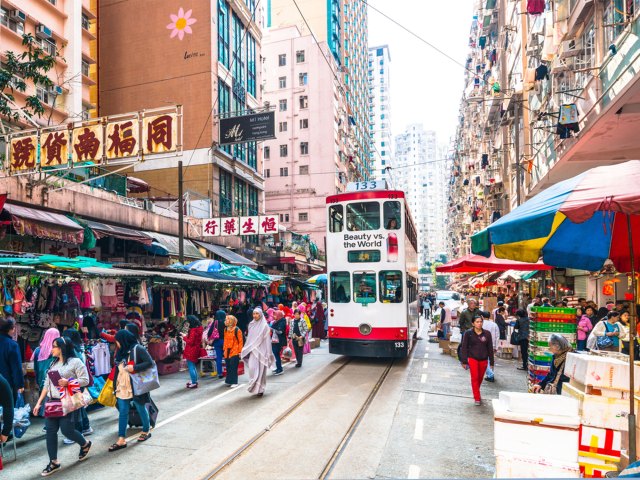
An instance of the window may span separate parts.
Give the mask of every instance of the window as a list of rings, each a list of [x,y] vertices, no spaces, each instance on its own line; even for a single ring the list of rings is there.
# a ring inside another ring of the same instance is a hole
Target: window
[[[308,85],[307,84],[307,74],[306,72],[304,73],[300,73],[299,76],[299,85],[302,86]]]
[[[348,252],[348,262],[353,263],[379,262],[380,262],[381,258],[381,254],[380,250],[352,250]]]
[[[218,78],[218,90],[219,106],[218,110],[220,115],[224,117],[229,113],[231,105],[231,99],[230,88],[221,80],[223,79]],[[222,150],[231,155],[231,145],[223,145]]]
[[[270,178],[270,169],[265,169],[264,172],[264,177],[266,178]]]
[[[224,170],[220,170],[220,187],[219,191],[220,203],[220,214],[224,216],[232,215],[232,177],[230,173]]]
[[[286,132],[287,130],[287,122],[279,122],[279,132]]]
[[[331,233],[335,233],[342,232],[343,228],[344,218],[343,205],[334,205],[329,208],[329,229]]]
[[[281,111],[282,112],[287,110],[287,101],[286,99],[283,99],[279,100],[279,111]]]
[[[376,230],[380,228],[380,205],[376,202],[360,202],[347,205],[347,231],[357,231]]]
[[[309,166],[307,165],[303,165],[299,166],[299,174],[302,175],[308,175],[309,173]]]
[[[280,221],[283,222],[289,222],[289,214],[280,214]]]
[[[49,94],[48,89],[48,88],[40,85],[36,85],[36,95],[39,101],[45,104],[52,104],[55,97],[54,96]]]
[[[0,11],[0,24],[1,24],[7,27],[11,30],[21,35],[24,33],[24,25],[23,23],[9,18],[8,10],[1,8]]]
[[[245,78],[246,72],[245,68],[246,56],[246,49],[244,43],[244,26],[240,17],[234,13],[232,16],[232,53],[233,71],[234,93],[239,96],[242,95],[244,100],[244,91],[246,87]],[[239,109],[233,109],[237,111]]]
[[[45,53],[49,55],[54,56],[56,55],[56,47],[55,40],[51,39],[40,39],[40,44]],[[37,38],[36,41],[38,40]]]
[[[234,210],[234,215],[243,216],[247,214],[247,207],[246,203],[247,195],[247,184],[237,178],[235,180],[235,187]]]
[[[303,155],[307,155],[309,154],[308,147],[308,142],[300,142],[300,154]]]
[[[332,303],[350,303],[351,291],[350,276],[349,272],[331,272],[329,276],[330,280],[330,299]]]
[[[57,4],[57,0],[48,0],[49,2],[50,3],[55,6]]]
[[[299,212],[298,215],[298,221],[305,222],[309,221],[308,220],[308,213],[306,212]]]
[[[256,41],[251,34],[247,33],[247,90],[251,95],[256,96]]]
[[[288,146],[285,144],[281,145],[280,146],[280,157],[287,157],[288,155]]]
[[[374,303],[376,302],[376,276],[375,272],[369,271],[353,272],[354,298],[354,302],[363,304]]]
[[[299,123],[300,125],[300,129],[308,129],[308,119],[300,119]]]
[[[90,72],[90,68],[89,63],[84,60],[82,60],[81,68],[82,72],[82,75],[88,77]]]
[[[269,146],[265,146],[263,150],[263,155],[264,159],[270,159],[270,148]]]
[[[286,77],[279,77],[279,88],[282,89],[286,88]]]
[[[258,190],[254,187],[248,185],[248,215],[258,215],[258,201],[259,195]]]
[[[287,177],[288,175],[288,167],[283,167],[281,168],[280,169],[280,176],[283,177]]]
[[[296,52],[296,62],[299,63],[303,63],[305,60],[305,52],[304,50],[300,50]]]
[[[402,303],[403,299],[403,294],[402,271],[381,271],[379,274],[380,296],[380,302],[385,303]]]
[[[218,61],[226,67],[229,68],[229,12],[227,3],[223,0],[218,0]]]
[[[280,54],[279,57],[279,61],[278,59],[279,66],[286,66],[286,54]]]
[[[308,97],[306,96],[300,96],[299,101],[300,107],[301,109],[305,109],[308,108]]]
[[[247,165],[255,170],[257,169],[257,142],[248,142],[246,146],[247,152],[247,162],[246,160]]]
[[[90,26],[89,18],[84,14],[82,14],[81,21],[81,25],[83,29],[88,30],[89,30]]]

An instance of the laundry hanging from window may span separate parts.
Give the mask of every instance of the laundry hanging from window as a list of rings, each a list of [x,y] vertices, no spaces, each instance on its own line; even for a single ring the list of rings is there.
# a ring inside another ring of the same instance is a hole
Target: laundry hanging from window
[[[528,0],[527,3],[527,13],[531,15],[538,15],[542,14],[545,10],[545,0]]]
[[[535,73],[535,81],[538,81],[546,79],[547,81],[549,78],[548,72],[548,68],[546,65],[542,64],[536,68]]]

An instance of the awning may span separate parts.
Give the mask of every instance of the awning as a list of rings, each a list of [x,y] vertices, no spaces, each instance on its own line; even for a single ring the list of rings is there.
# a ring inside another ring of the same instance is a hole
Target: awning
[[[152,245],[145,247],[154,253],[166,256],[179,256],[179,238],[172,236],[153,232],[145,231],[144,233],[153,239]],[[194,243],[184,238],[183,247],[184,245],[184,256],[191,258],[204,258]]]
[[[252,267],[258,266],[258,264],[240,255],[221,245],[214,244],[203,242],[195,241],[194,243],[212,253],[221,257],[229,263],[235,265],[244,265]]]
[[[153,240],[150,236],[142,232],[141,232],[127,228],[115,226],[87,220],[86,223],[88,227],[92,230],[97,240],[106,237],[113,237],[121,239],[139,242],[145,245],[151,245]]]
[[[140,193],[149,192],[150,188],[149,184],[143,180],[135,177],[127,176],[127,190],[132,193]]]
[[[494,272],[512,270],[522,271],[543,270],[550,270],[554,267],[546,265],[541,262],[535,263],[528,263],[501,259],[497,258],[493,255],[489,258],[479,255],[470,254],[442,265],[436,267],[436,271],[441,273],[472,272]]]
[[[81,271],[88,274],[103,277],[138,278],[159,278],[176,281],[218,284],[222,283],[226,284],[233,283],[241,284],[254,283],[249,281],[232,278],[231,279],[223,275],[218,277],[212,276],[193,275],[190,273],[183,273],[160,271],[153,271],[130,269],[118,269],[116,268],[110,269],[94,267],[82,268]]]
[[[16,205],[8,204],[4,204],[4,210],[10,214],[13,225],[16,231],[20,235],[25,235],[62,242],[77,244],[82,244],[84,239],[84,228],[80,225],[63,215]]]

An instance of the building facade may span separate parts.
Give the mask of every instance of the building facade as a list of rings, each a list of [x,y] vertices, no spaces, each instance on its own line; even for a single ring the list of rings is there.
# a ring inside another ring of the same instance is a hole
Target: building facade
[[[275,213],[280,215],[281,224],[288,229],[308,233],[313,241],[323,249],[326,228],[325,197],[344,191],[348,181],[356,176],[350,159],[352,145],[349,138],[350,130],[343,84],[336,75],[338,65],[329,53],[328,43],[322,42],[319,46],[330,60],[330,67],[310,34],[302,35],[296,26],[269,30],[263,39],[264,73],[265,86],[262,98],[276,109],[276,139],[264,142],[263,150],[267,213]]]
[[[372,178],[386,181],[391,184],[387,167],[393,167],[392,159],[393,153],[391,122],[390,81],[390,53],[387,45],[369,47],[368,72],[368,101],[370,128],[370,159],[372,171]]]

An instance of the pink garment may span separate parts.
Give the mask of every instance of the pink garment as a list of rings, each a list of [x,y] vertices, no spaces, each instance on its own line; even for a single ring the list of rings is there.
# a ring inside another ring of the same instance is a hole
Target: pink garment
[[[272,308],[270,308],[266,310],[267,314],[267,318],[266,319],[269,325],[270,325],[273,323],[274,319],[274,314],[275,310]]]
[[[589,318],[584,314],[578,322],[578,326],[587,329],[587,332],[579,329],[577,331],[578,337],[577,335],[578,340],[586,340],[590,331],[594,328]]]
[[[56,328],[49,328],[45,333],[40,343],[39,348],[38,361],[42,361],[48,359],[51,355],[52,344],[55,339],[60,337],[60,331]]]

